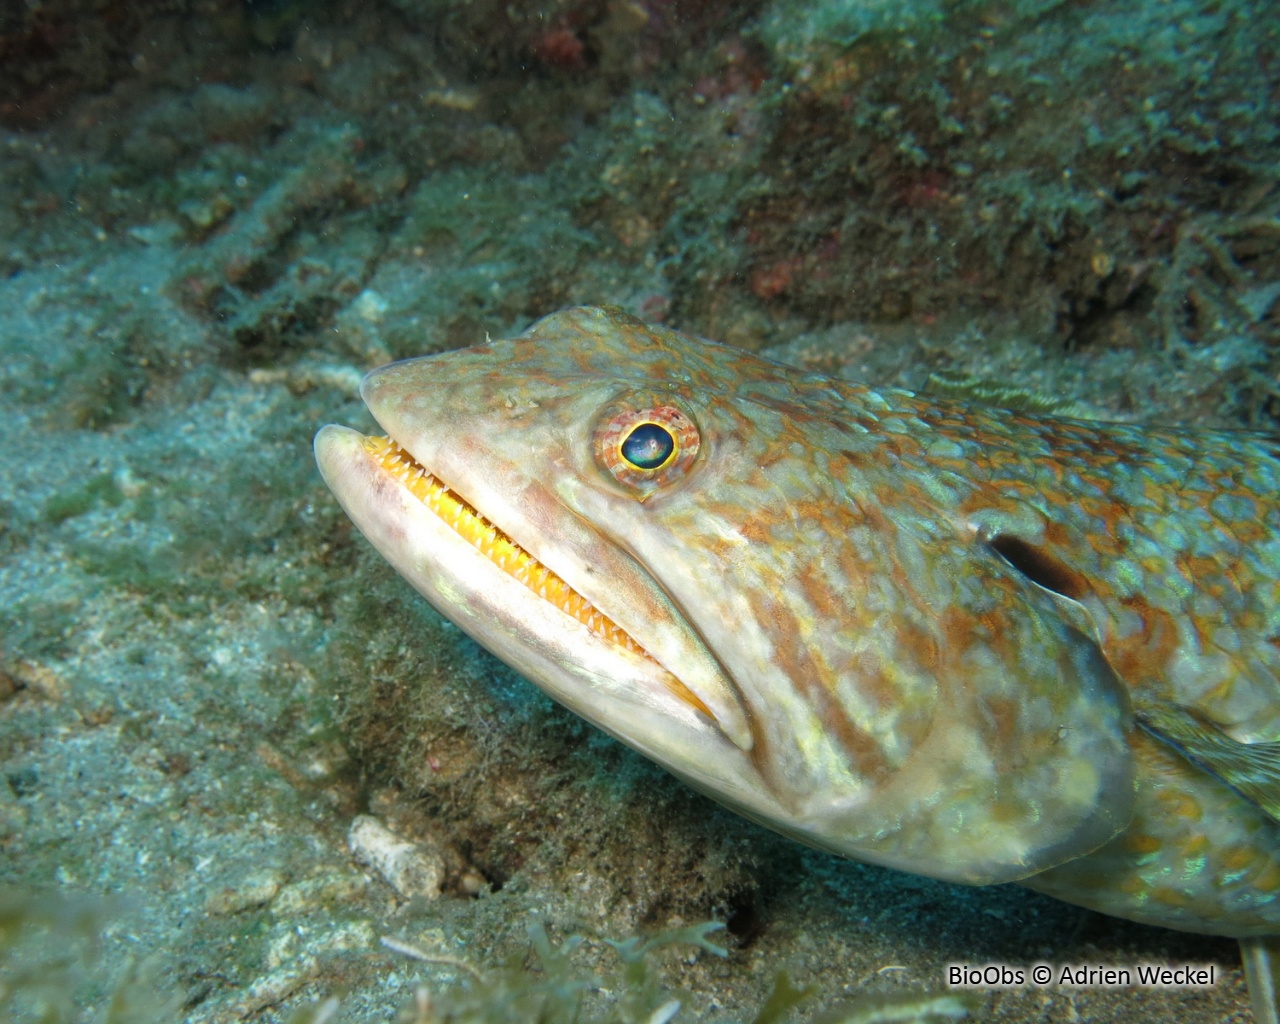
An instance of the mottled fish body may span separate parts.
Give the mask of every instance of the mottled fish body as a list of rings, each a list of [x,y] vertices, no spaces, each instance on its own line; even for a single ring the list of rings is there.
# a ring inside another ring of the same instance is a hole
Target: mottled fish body
[[[328,484],[364,534],[439,610],[561,702],[739,812],[812,845],[871,862],[968,884],[1016,881],[1106,913],[1191,931],[1244,937],[1280,934],[1280,445],[1265,436],[1091,423],[982,407],[815,375],[598,308],[555,313],[515,339],[386,366],[367,377],[362,394],[390,440],[326,426],[315,445]]]

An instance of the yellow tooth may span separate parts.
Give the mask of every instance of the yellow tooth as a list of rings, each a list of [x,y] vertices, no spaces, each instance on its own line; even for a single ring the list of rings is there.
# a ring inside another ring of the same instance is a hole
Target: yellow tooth
[[[365,440],[366,449],[379,460],[383,468],[399,480],[457,533],[530,590],[559,607],[603,638],[634,653],[648,656],[642,647],[627,633],[600,612],[585,598],[482,516],[471,506],[417,463],[407,451],[388,437],[370,437]]]

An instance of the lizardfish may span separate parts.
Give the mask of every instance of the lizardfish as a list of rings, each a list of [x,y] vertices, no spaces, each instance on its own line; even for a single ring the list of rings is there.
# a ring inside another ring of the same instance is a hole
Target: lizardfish
[[[1280,935],[1280,442],[1261,435],[1103,424],[989,408],[812,374],[598,307],[556,312],[516,338],[389,365],[367,375],[361,394],[388,437],[368,437],[332,424],[319,431],[314,448],[324,479],[366,538],[442,613],[561,703],[742,814],[820,849],[941,879],[973,884],[1015,881],[1074,903],[1151,924],[1247,939]]]

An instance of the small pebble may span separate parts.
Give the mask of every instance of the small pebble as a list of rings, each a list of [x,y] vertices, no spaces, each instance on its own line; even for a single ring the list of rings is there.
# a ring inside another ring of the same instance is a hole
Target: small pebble
[[[443,859],[437,851],[423,845],[409,842],[397,836],[377,819],[365,814],[354,819],[348,834],[348,844],[357,860],[376,871],[402,896],[433,899],[439,896],[444,873]]]
[[[250,873],[233,884],[214,891],[205,899],[205,910],[211,914],[221,916],[231,915],[253,907],[265,905],[273,900],[283,885],[283,878],[279,872],[269,869]]]

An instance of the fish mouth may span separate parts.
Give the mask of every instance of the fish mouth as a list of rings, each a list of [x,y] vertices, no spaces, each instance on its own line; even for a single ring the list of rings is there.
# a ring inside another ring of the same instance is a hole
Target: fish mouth
[[[651,657],[634,638],[605,615],[555,573],[482,515],[453,489],[415,460],[408,451],[387,435],[365,437],[365,448],[377,461],[383,471],[394,477],[452,529],[492,562],[538,596],[579,621],[604,641],[645,657]]]
[[[362,436],[362,447],[380,474],[394,481],[490,563],[523,586],[533,595],[583,626],[615,653],[644,661],[671,694],[724,730],[720,720],[704,701],[646,649],[644,645],[565,580],[552,568],[546,565],[475,507],[465,496],[417,460],[409,450],[389,435]]]

